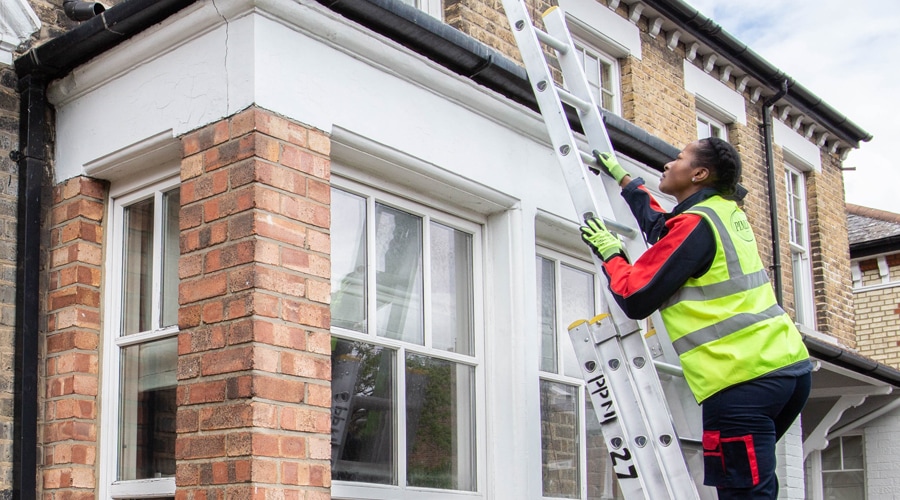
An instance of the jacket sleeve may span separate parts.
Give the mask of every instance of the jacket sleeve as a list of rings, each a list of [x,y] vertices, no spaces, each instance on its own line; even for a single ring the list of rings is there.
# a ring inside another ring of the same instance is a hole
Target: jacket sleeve
[[[642,178],[636,178],[623,188],[621,194],[627,203],[648,243],[655,244],[665,233],[668,214],[647,189]]]
[[[681,214],[668,220],[665,226],[665,235],[651,247],[631,265],[623,256],[614,257],[604,264],[603,269],[609,280],[609,287],[620,307],[632,319],[644,319],[656,310],[692,277],[699,277],[709,269],[715,255],[716,247],[714,235],[711,229],[701,216],[694,214]]]

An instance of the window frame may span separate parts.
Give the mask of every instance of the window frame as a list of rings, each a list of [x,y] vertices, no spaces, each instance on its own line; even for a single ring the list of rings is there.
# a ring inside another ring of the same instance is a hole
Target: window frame
[[[789,244],[791,253],[795,316],[795,322],[808,328],[815,330],[816,326],[816,320],[814,298],[814,286],[812,278],[812,269],[806,183],[806,173],[785,161],[785,182],[788,224],[789,228]],[[804,242],[798,242],[795,234],[795,221],[802,224]],[[803,213],[796,215],[794,207],[798,205]]]
[[[333,174],[331,187],[364,198],[366,207],[366,294],[369,299],[366,304],[366,333],[331,325],[331,337],[367,343],[394,351],[394,413],[395,451],[393,459],[398,485],[392,485],[336,480],[332,480],[332,497],[336,499],[347,498],[381,500],[412,500],[425,496],[436,499],[467,498],[486,498],[487,433],[486,395],[484,337],[484,222],[469,214],[465,217],[452,214],[437,202],[432,207],[415,200],[416,194],[395,188],[375,187]],[[407,439],[405,429],[405,360],[408,353],[419,354],[427,357],[473,367],[474,371],[474,456],[477,463],[474,473],[475,491],[448,490],[407,485]],[[375,252],[374,220],[376,203],[417,216],[422,217],[424,339],[422,345],[378,335],[375,298],[375,266],[367,263]],[[432,347],[430,259],[430,227],[433,222],[470,234],[472,238],[472,309],[473,321],[472,356]]]
[[[847,437],[859,437],[861,441],[863,466],[858,469],[849,469],[825,470],[822,461],[822,454],[824,450],[813,450],[806,459],[807,463],[806,470],[808,476],[806,482],[806,491],[807,497],[811,500],[822,500],[826,498],[824,479],[825,472],[841,472],[858,471],[863,473],[863,480],[862,487],[864,496],[863,500],[868,496],[868,487],[867,489],[868,475],[866,472],[866,442],[865,435],[861,432],[854,432],[843,435],[834,437],[829,440],[828,448],[836,443],[840,444],[842,450],[843,450],[843,439]],[[841,452],[841,460],[844,461],[843,451]]]
[[[557,310],[555,316],[558,334],[556,340],[556,354],[558,362],[556,372],[544,371],[538,361],[538,389],[542,381],[576,387],[578,430],[578,457],[579,499],[587,499],[589,483],[588,462],[588,406],[590,402],[584,379],[579,376],[567,375],[563,344],[571,345],[567,330],[568,324],[580,318],[565,319],[560,317]],[[594,301],[593,306],[595,311],[600,310],[603,283],[592,262],[573,256],[568,253],[555,249],[546,242],[540,241],[536,243],[535,263],[537,267],[537,259],[541,258],[553,261],[555,270],[554,277],[555,304],[560,304],[562,299],[562,288],[560,284],[561,268],[565,266],[590,274],[593,278]],[[610,458],[607,453],[606,458],[610,462],[603,480],[604,491],[616,487]],[[541,499],[552,500],[562,500],[566,497],[544,496],[542,480],[541,483]],[[538,463],[543,468],[543,459]],[[573,242],[578,238],[573,234]],[[580,372],[580,365],[575,368]],[[536,274],[541,272],[536,268]],[[542,446],[538,447],[543,452]]]
[[[176,489],[175,477],[126,480],[117,480],[119,466],[120,408],[117,403],[122,387],[120,370],[122,349],[148,342],[175,337],[179,334],[178,325],[159,327],[160,295],[162,260],[162,239],[154,240],[152,257],[154,265],[153,274],[151,329],[140,333],[122,334],[124,261],[123,256],[125,244],[125,209],[139,202],[154,198],[154,237],[161,236],[163,205],[162,195],[180,187],[179,165],[169,165],[154,171],[156,177],[143,181],[111,186],[107,211],[108,229],[105,264],[104,327],[102,335],[102,363],[101,400],[113,403],[102,405],[98,457],[99,478],[98,493],[100,498],[155,498],[174,497]]]
[[[413,6],[439,20],[443,21],[443,11],[442,0],[401,0],[402,2]]]
[[[696,120],[698,135],[698,140],[710,137],[717,137],[727,141],[728,139],[728,125],[724,122],[697,108],[696,113]],[[700,129],[701,123],[705,126],[709,134],[704,136],[700,136]],[[719,135],[712,134],[713,127],[720,131]]]
[[[598,61],[598,67],[602,68],[604,64],[609,66],[612,105],[611,109],[603,108],[603,79],[600,80],[600,96],[595,96],[595,99],[600,99],[597,103],[599,107],[605,111],[621,116],[622,110],[622,100],[620,68],[618,59],[598,47],[597,43],[591,43],[587,37],[578,31],[579,34],[573,34],[572,38],[580,57],[582,70],[586,73],[586,69],[584,61],[588,53]]]

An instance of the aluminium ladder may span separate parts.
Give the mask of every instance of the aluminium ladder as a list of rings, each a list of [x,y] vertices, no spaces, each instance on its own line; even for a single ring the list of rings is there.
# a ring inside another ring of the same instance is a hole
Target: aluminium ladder
[[[619,486],[626,499],[693,499],[713,497],[715,493],[696,479],[702,477],[702,449],[698,449],[701,417],[699,408],[682,377],[677,355],[671,345],[658,311],[650,317],[659,334],[652,331],[643,337],[637,321],[629,319],[618,306],[608,288],[602,287],[603,304],[609,311],[590,320],[574,322],[568,329],[608,449]],[[524,0],[502,0],[556,155],[559,161],[576,210],[582,218],[599,215],[612,231],[626,238],[623,245],[627,255],[638,256],[648,248],[616,183],[610,176],[590,174],[584,163],[596,163],[592,155],[581,150],[567,119],[563,103],[576,108],[590,150],[614,153],[599,108],[590,89],[560,8],[552,7],[542,15],[547,33],[533,26]],[[554,48],[568,91],[555,86],[541,43]],[[601,277],[602,261],[594,255],[594,262]]]

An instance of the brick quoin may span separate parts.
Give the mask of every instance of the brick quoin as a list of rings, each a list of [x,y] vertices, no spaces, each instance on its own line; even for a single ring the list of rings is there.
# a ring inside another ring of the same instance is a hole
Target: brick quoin
[[[182,137],[183,147],[180,226],[181,230],[179,273],[178,405],[176,455],[176,499],[211,498],[290,498],[326,500],[330,498],[330,351],[322,347],[329,335],[330,243],[330,138],[325,134],[262,109],[253,107]],[[60,295],[58,302],[72,300],[69,295]]]
[[[75,177],[54,187],[49,211],[50,215],[48,287],[45,303],[49,324],[44,339],[44,365],[41,377],[45,395],[39,436],[43,451],[43,464],[39,485],[45,498],[70,498],[93,497],[96,483],[99,424],[99,365],[100,307],[103,225],[107,201],[107,183],[86,177]]]

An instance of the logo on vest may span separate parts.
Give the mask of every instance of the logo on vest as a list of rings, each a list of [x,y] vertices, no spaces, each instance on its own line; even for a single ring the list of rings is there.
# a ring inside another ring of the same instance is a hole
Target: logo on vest
[[[753,233],[747,220],[745,213],[738,209],[736,209],[731,216],[731,229],[738,237],[747,242],[753,242],[754,240]]]

